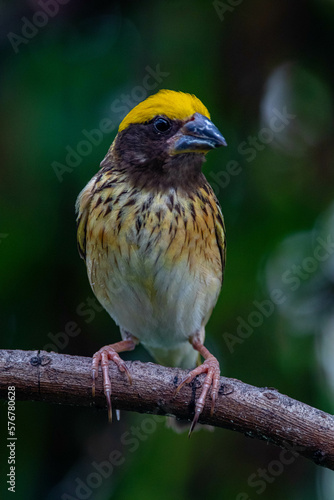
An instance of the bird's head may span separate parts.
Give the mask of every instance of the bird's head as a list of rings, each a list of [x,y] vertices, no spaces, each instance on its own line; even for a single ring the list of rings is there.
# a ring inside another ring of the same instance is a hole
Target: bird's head
[[[199,173],[206,154],[209,150],[226,145],[225,139],[210,119],[210,115],[207,109],[199,99],[193,95],[181,92],[166,90],[161,90],[156,94],[152,95],[132,109],[120,124],[118,133],[114,142],[113,149],[119,160],[132,171],[137,180],[139,176],[151,175],[155,179],[159,178],[166,186],[172,184],[183,178],[190,178]]]

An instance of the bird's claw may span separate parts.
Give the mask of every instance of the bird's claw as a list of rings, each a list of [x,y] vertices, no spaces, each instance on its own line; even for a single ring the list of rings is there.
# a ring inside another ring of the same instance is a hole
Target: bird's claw
[[[96,387],[96,381],[98,374],[98,368],[101,363],[103,382],[103,387],[106,398],[108,413],[108,419],[110,423],[112,420],[111,390],[111,382],[109,374],[109,360],[113,361],[121,372],[125,373],[128,379],[130,384],[132,384],[132,378],[128,368],[125,363],[120,357],[116,350],[111,344],[102,348],[94,354],[92,362],[92,396],[95,397]],[[118,421],[120,418],[120,414],[119,410],[116,410],[116,416]]]
[[[205,403],[210,387],[211,389],[211,403],[210,414],[212,417],[217,397],[220,374],[220,369],[218,361],[212,354],[210,357],[204,361],[204,363],[193,370],[184,378],[175,390],[174,396],[176,396],[184,385],[191,382],[195,377],[203,373],[207,373],[203,384],[202,391],[196,402],[195,409],[195,413],[189,432],[188,437],[190,437],[195,427],[204,408]]]
[[[111,424],[112,420],[112,410],[111,399],[111,395],[110,390],[106,390],[105,393],[106,398],[107,402],[108,416],[108,420]]]

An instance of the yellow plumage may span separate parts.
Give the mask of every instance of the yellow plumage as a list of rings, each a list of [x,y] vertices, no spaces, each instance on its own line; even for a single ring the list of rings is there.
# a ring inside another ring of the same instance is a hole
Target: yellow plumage
[[[151,96],[133,108],[123,120],[119,127],[119,132],[120,132],[127,128],[130,124],[141,123],[149,121],[158,115],[164,115],[171,119],[176,119],[183,120],[197,112],[209,118],[210,118],[209,112],[200,100],[196,96],[186,93],[167,90],[160,90],[158,93]]]

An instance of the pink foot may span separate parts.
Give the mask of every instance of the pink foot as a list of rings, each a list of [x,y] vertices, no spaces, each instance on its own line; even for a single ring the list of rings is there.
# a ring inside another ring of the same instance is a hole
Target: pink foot
[[[189,438],[193,431],[204,408],[209,389],[211,388],[211,415],[213,414],[215,403],[217,398],[220,378],[220,369],[218,360],[203,346],[203,344],[194,340],[191,342],[195,349],[197,350],[206,358],[203,364],[191,371],[181,382],[175,391],[175,395],[179,392],[184,385],[191,382],[195,377],[203,373],[207,374],[205,378],[200,396],[196,402],[195,409],[195,413],[189,432]]]
[[[108,416],[110,423],[112,419],[111,392],[111,381],[109,375],[109,360],[113,361],[118,367],[121,372],[125,372],[131,385],[132,379],[129,371],[124,361],[120,357],[118,353],[119,352],[129,351],[134,349],[136,345],[135,340],[129,339],[114,344],[108,345],[103,347],[93,355],[92,366],[92,395],[95,396],[95,381],[97,377],[99,364],[101,363],[103,382],[103,387],[107,402]],[[117,415],[119,418],[119,411]]]

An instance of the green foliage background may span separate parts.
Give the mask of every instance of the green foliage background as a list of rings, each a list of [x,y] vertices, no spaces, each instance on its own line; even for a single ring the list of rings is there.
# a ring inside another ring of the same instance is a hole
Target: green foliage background
[[[330,0],[235,1],[207,2],[198,0],[164,1],[81,2],[74,0],[53,5],[55,15],[43,16],[42,1],[10,1],[1,3],[1,110],[2,130],[0,138],[0,304],[1,349],[41,349],[58,342],[58,352],[90,356],[104,344],[117,341],[119,333],[111,318],[94,303],[83,263],[77,254],[74,206],[78,193],[98,169],[123,116],[117,109],[120,99],[129,108],[150,93],[164,87],[194,93],[204,102],[228,143],[228,148],[209,154],[204,169],[209,180],[215,187],[225,215],[228,243],[226,276],[221,296],[207,329],[207,345],[220,359],[223,374],[259,386],[269,386],[327,412],[333,412],[334,376],[329,363],[333,354],[334,268],[332,253],[325,262],[316,261],[312,271],[304,271],[296,290],[282,288],[282,276],[298,278],[298,271],[290,266],[313,262],[318,229],[326,240],[332,236],[333,158],[334,3]],[[282,466],[280,449],[226,430],[196,433],[191,439],[174,433],[148,416],[123,412],[121,422],[108,426],[105,412],[37,403],[17,402],[17,438],[16,498],[120,500],[168,498],[252,500],[256,498],[297,500],[334,499],[334,475],[301,458]],[[255,301],[268,301],[274,287],[284,290],[284,307],[275,304],[273,312],[259,320],[246,339],[237,334],[240,321],[254,322]],[[84,151],[81,141],[107,117],[115,131],[102,134],[73,167],[66,165],[67,148]],[[6,498],[5,477],[7,473],[6,406],[3,401],[0,422],[1,498]],[[295,115],[282,131],[274,135],[267,128],[274,109]],[[144,89],[148,66],[165,74],[152,90]],[[116,449],[114,469],[96,476],[96,465],[107,461]],[[141,347],[124,358],[150,360],[149,355]],[[74,322],[77,336],[61,335]],[[61,174],[54,163],[68,166]],[[29,22],[41,25],[29,30]],[[231,164],[238,167],[231,176]]]

